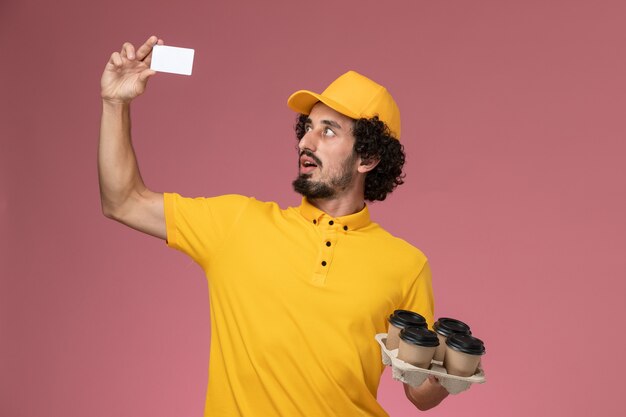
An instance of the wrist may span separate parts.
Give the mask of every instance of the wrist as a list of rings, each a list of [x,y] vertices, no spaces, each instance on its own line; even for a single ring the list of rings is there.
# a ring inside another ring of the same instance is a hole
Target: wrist
[[[115,114],[125,113],[129,111],[130,107],[130,101],[127,102],[119,100],[102,98],[102,108],[104,113]]]
[[[125,100],[113,98],[102,97],[101,99],[102,99],[103,106],[112,107],[126,107],[130,105],[131,100]]]

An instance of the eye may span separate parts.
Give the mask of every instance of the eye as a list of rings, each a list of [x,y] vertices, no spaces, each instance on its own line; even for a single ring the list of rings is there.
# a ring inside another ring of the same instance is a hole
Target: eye
[[[335,136],[335,132],[331,129],[327,127],[326,127],[323,132],[323,135],[329,137],[333,137]]]
[[[308,132],[312,130],[312,126],[308,124],[306,126],[305,124],[304,131],[307,132]]]

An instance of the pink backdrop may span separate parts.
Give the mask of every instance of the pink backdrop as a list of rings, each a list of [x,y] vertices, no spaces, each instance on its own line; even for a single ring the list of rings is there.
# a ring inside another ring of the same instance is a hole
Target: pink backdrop
[[[152,189],[194,195],[241,193],[291,206],[300,202],[289,186],[296,169],[292,128],[294,116],[284,103],[289,94],[299,88],[320,89],[342,72],[353,68],[387,85],[403,112],[403,141],[408,154],[406,183],[387,201],[372,206],[374,217],[392,232],[419,246],[432,260],[438,315],[465,318],[488,347],[484,363],[489,382],[446,400],[430,416],[553,416],[620,415],[625,361],[608,355],[626,350],[624,332],[615,320],[626,317],[626,244],[625,83],[626,3],[622,1],[330,1],[175,1],[165,5],[147,1],[3,0],[0,4],[0,136],[0,277],[0,417],[198,416],[202,414],[207,375],[209,324],[206,281],[197,265],[159,241],[121,226],[101,216],[96,171],[96,151],[100,108],[99,77],[109,54],[127,40],[138,43],[154,32],[169,44],[197,49],[193,77],[158,74],[133,108],[135,144],[144,177]],[[393,417],[414,414],[399,385],[386,371],[379,393],[380,401]]]

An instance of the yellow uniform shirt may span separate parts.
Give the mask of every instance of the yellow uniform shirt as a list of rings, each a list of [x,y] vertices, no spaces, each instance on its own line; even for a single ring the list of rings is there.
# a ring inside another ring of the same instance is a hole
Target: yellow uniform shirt
[[[367,207],[358,213],[338,218],[331,217],[303,200],[301,207],[282,210],[276,205],[237,195],[192,199],[166,193],[164,198],[168,245],[189,255],[203,268],[208,279],[211,319],[211,348],[205,417],[271,417],[388,416],[375,399],[383,367],[379,347],[374,338],[375,333],[386,332],[388,315],[399,308],[417,311],[433,326],[433,302],[430,271],[425,257],[419,250],[402,240],[391,235],[370,219]]]

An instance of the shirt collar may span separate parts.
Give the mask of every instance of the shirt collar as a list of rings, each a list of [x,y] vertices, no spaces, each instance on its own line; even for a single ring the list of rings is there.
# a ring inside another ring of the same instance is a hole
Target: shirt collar
[[[365,227],[371,223],[369,212],[367,205],[359,212],[348,215],[335,218],[314,206],[305,198],[303,196],[302,202],[298,209],[301,214],[306,220],[315,224],[319,224],[323,221],[325,217],[343,226],[347,226],[349,230],[356,230]]]

